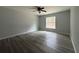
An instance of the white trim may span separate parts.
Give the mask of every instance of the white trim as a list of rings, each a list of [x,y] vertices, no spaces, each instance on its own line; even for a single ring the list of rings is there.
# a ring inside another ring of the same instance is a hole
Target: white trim
[[[60,32],[55,32],[63,35],[66,35],[70,36],[70,33],[66,33]]]
[[[31,33],[29,32],[23,32],[21,33],[15,34],[7,36],[0,38],[0,40],[13,37],[19,35],[26,34],[27,33]]]
[[[74,42],[72,38],[72,34],[70,32],[70,36],[71,40],[74,50],[75,53],[77,53]]]
[[[72,43],[75,53],[77,53],[77,51],[73,40],[71,36],[72,35],[70,35]]]

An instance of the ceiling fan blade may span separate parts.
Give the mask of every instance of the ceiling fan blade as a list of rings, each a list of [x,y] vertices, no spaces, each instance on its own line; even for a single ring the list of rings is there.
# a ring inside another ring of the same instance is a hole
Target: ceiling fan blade
[[[44,9],[44,7],[39,7],[42,9]]]
[[[42,10],[40,11],[47,12],[46,10]]]

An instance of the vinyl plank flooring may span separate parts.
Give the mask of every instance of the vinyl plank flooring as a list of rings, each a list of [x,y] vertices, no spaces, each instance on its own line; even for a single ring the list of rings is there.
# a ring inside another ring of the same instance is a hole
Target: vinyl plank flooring
[[[55,33],[51,32],[43,31],[36,31],[38,32],[34,32],[30,33],[17,36],[5,39],[0,40],[0,53],[74,53],[74,49],[73,48],[72,43],[69,37]]]

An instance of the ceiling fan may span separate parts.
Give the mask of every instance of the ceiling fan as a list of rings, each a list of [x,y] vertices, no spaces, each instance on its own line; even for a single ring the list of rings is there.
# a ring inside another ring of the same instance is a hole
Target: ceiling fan
[[[35,6],[36,11],[38,11],[38,13],[47,12],[43,6]]]
[[[45,8],[41,6],[36,6],[37,10],[39,13],[44,12],[46,12],[46,10],[44,10]]]

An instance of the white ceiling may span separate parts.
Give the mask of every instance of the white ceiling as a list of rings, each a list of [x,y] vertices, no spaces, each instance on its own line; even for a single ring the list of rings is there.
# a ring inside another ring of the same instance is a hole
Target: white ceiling
[[[46,13],[44,12],[40,14],[37,12],[34,6],[13,6],[15,7],[11,6],[6,6],[9,8],[11,8],[24,11],[27,12],[25,11],[31,12],[38,15],[44,15],[54,13],[59,12],[70,9],[72,7],[70,6],[44,6],[46,11],[48,11]]]

